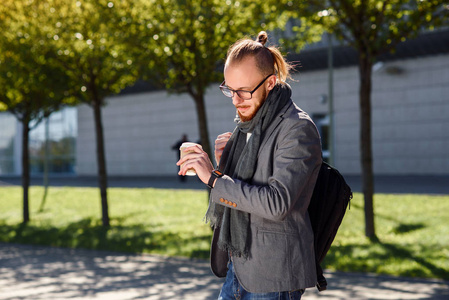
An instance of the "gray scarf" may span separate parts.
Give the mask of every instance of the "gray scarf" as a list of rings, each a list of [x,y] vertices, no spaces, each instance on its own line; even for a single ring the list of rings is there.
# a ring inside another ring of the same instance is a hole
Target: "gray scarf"
[[[277,84],[270,92],[267,98],[253,118],[247,122],[238,122],[237,126],[225,147],[220,162],[219,169],[225,174],[229,175],[233,178],[251,184],[252,178],[256,169],[258,153],[263,134],[283,107],[288,103],[291,103],[291,87],[287,84]],[[216,226],[221,227],[218,242],[218,247],[224,251],[231,251],[233,255],[244,258],[248,258],[250,245],[250,214],[245,212],[234,209],[209,201],[210,204],[205,217],[207,223],[209,220],[212,227]],[[246,133],[253,133],[247,143],[246,141]]]

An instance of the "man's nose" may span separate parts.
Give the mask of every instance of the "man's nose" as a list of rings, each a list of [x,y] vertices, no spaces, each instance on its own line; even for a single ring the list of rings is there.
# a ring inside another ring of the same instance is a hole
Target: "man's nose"
[[[240,98],[238,94],[234,92],[232,98],[233,105],[236,106],[239,104],[241,104],[244,100]]]

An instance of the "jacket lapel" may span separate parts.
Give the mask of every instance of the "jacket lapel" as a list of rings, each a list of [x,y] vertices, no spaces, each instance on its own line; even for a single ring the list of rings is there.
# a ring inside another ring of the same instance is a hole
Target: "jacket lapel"
[[[294,102],[290,101],[284,107],[281,111],[276,117],[263,135],[263,139],[259,148],[259,152],[265,145],[269,139],[269,138],[282,121],[283,121],[285,113],[289,110],[293,103]]]

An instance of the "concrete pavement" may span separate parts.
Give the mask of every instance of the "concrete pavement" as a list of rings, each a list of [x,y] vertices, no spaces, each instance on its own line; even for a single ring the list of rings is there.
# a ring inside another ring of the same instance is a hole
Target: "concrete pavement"
[[[203,300],[216,299],[223,280],[213,277],[207,261],[181,258],[173,258],[151,255],[137,255],[111,252],[47,247],[0,243],[0,300],[7,300],[31,299],[35,300],[46,299],[100,299],[104,300],[145,299],[153,300],[160,299],[172,299]],[[304,300],[327,299],[434,299],[438,300],[449,299],[449,282],[438,280],[425,280],[340,272],[326,272],[329,289],[318,294],[315,288],[308,289],[303,297]]]

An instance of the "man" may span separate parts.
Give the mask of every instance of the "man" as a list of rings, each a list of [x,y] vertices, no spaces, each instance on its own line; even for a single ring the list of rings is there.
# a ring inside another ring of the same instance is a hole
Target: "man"
[[[210,204],[206,217],[214,228],[214,235],[211,248],[211,268],[218,277],[227,277],[218,299],[300,299],[305,288],[315,286],[316,280],[313,234],[307,210],[321,163],[321,146],[318,131],[308,115],[296,106],[291,99],[291,89],[285,81],[289,76],[289,66],[277,48],[264,46],[267,39],[266,32],[260,32],[257,41],[246,39],[238,41],[229,49],[224,71],[224,81],[220,87],[225,96],[231,97],[240,119],[234,132],[220,135],[215,142],[215,157],[219,167],[215,170],[207,154],[198,147],[191,147],[193,152],[178,162],[178,166],[185,162],[178,173],[183,176],[189,168],[194,168],[199,178],[211,187]]]

